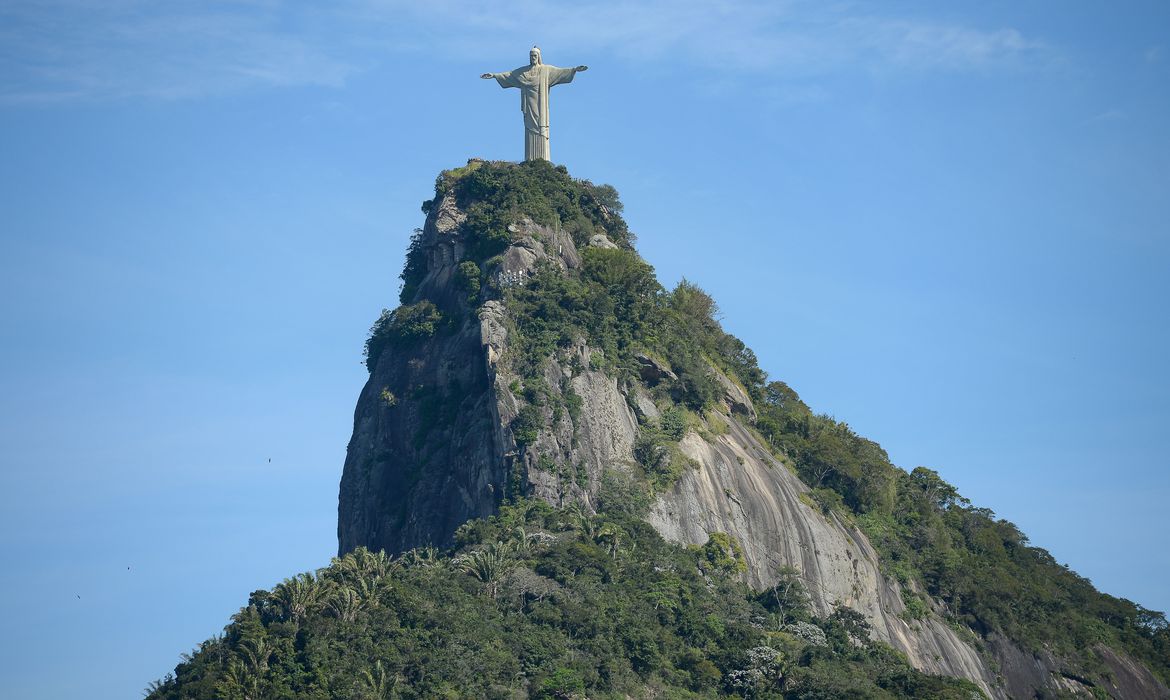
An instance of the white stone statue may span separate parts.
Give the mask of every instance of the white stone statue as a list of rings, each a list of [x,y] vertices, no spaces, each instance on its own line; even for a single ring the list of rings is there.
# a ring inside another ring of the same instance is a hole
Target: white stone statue
[[[485,73],[480,76],[484,79],[495,79],[502,88],[519,88],[521,92],[521,109],[524,118],[525,132],[525,160],[545,159],[550,161],[549,128],[549,88],[572,81],[576,73],[587,70],[587,66],[582,65],[574,68],[560,68],[542,63],[540,49],[534,46],[530,52],[530,64],[504,73]]]

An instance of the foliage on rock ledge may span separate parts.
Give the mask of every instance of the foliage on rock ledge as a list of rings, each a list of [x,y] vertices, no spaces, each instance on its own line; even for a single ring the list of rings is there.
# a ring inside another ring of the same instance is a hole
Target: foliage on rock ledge
[[[443,319],[443,315],[434,304],[426,299],[414,304],[403,305],[392,311],[384,309],[372,327],[365,345],[365,363],[368,369],[372,373],[382,353],[387,347],[408,345],[433,336],[438,330]]]
[[[361,549],[334,560],[329,567],[286,580],[271,590],[255,591],[219,637],[208,640],[148,692],[152,700],[274,698],[603,698],[658,697],[684,698],[973,697],[979,693],[966,681],[922,675],[886,646],[870,642],[864,619],[845,608],[822,620],[811,616],[798,587],[755,594],[726,573],[735,570],[735,542],[725,535],[698,549],[666,544],[645,522],[619,515],[590,516],[575,510],[554,510],[542,503],[520,502],[488,520],[470,522],[460,530],[454,551],[414,550],[396,559]]]

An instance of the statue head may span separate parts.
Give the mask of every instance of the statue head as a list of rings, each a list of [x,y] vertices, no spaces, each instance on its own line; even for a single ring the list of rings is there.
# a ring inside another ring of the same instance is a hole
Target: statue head
[[[530,57],[530,65],[540,65],[542,62],[541,57],[541,53],[540,48],[534,45],[530,51],[529,55]]]

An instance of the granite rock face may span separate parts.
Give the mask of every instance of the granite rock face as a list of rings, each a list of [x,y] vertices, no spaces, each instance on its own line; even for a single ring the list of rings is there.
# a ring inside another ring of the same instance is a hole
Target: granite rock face
[[[593,351],[582,342],[570,355],[547,363],[544,377],[552,395],[551,404],[562,403],[566,392],[580,397],[582,409],[576,419],[544,415],[546,427],[528,448],[520,451],[510,427],[521,406],[512,389],[520,379],[499,362],[507,350],[508,314],[500,300],[488,300],[473,310],[456,283],[457,268],[466,248],[459,226],[466,217],[449,195],[432,208],[423,230],[422,244],[428,271],[411,302],[426,299],[463,312],[453,332],[438,334],[411,348],[387,350],[376,363],[358,401],[340,489],[338,535],[341,554],[360,546],[396,552],[419,546],[448,544],[463,521],[492,514],[504,496],[517,490],[557,505],[575,500],[593,509],[604,468],[629,459],[638,422],[615,379],[591,368]],[[524,219],[511,227],[513,242],[483,274],[498,288],[524,284],[539,263],[570,269],[580,267],[580,256],[570,236]],[[598,245],[613,246],[604,236],[596,236]]]
[[[995,697],[995,677],[984,658],[935,615],[910,623],[899,616],[905,611],[900,585],[880,572],[877,555],[861,532],[832,515],[826,516],[805,497],[808,489],[786,466],[774,459],[744,427],[730,415],[724,415],[729,430],[710,443],[691,431],[681,442],[684,453],[698,464],[656,501],[648,520],[666,539],[691,544],[703,544],[711,532],[726,532],[741,542],[748,565],[748,581],[758,589],[774,584],[781,569],[796,570],[807,588],[814,608],[821,614],[829,614],[838,603],[863,613],[872,625],[875,637],[904,652],[914,667],[928,672],[970,678]]]
[[[640,420],[657,418],[659,409],[650,397],[650,387],[675,375],[662,359],[640,355],[641,377],[623,384],[599,369],[598,352],[583,339],[543,365],[546,399],[539,407],[544,425],[520,447],[512,427],[524,404],[517,395],[522,380],[508,368],[510,314],[504,303],[486,294],[471,300],[455,280],[466,246],[459,227],[466,217],[449,195],[431,207],[420,241],[428,271],[412,301],[427,299],[449,310],[451,329],[406,350],[395,348],[381,354],[359,399],[340,488],[338,534],[341,554],[361,546],[396,553],[418,546],[448,544],[462,522],[492,514],[506,496],[521,494],[560,506],[575,503],[595,511],[604,473],[631,465]],[[957,631],[944,621],[942,604],[927,598],[929,611],[923,619],[906,620],[902,586],[882,572],[877,554],[859,529],[814,506],[801,479],[759,442],[750,428],[756,412],[744,389],[714,368],[724,400],[709,416],[719,429],[686,432],[679,447],[694,466],[654,502],[646,519],[669,541],[702,545],[713,531],[728,533],[741,544],[747,564],[746,581],[761,590],[775,582],[782,571],[797,571],[820,614],[842,604],[861,612],[871,623],[875,637],[898,649],[920,670],[972,679],[990,698],[1029,697],[1047,693],[1083,694],[1093,689],[1062,671],[1059,658],[1026,655],[1008,639]],[[524,284],[539,264],[569,270],[581,267],[581,256],[569,235],[524,219],[510,227],[513,242],[482,273],[495,289]],[[1149,671],[1129,658],[1102,647],[1099,654],[1108,664],[1118,697],[1170,697]],[[588,245],[614,247],[605,236],[594,236]],[[577,411],[557,411],[571,399]]]

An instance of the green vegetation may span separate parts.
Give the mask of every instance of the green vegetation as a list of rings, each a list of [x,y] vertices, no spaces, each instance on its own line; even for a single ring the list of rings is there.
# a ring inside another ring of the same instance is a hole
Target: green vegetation
[[[779,381],[754,387],[759,415],[756,426],[768,444],[793,462],[801,478],[813,488],[812,497],[821,506],[855,519],[878,550],[888,572],[904,581],[914,579],[932,596],[944,602],[955,620],[985,636],[995,629],[1030,650],[1050,649],[1092,665],[1091,648],[1101,642],[1142,659],[1165,681],[1170,681],[1170,629],[1163,614],[1096,591],[1089,581],[1057,563],[1047,551],[1031,545],[1014,524],[996,517],[991,510],[974,507],[934,471],[921,466],[908,473],[894,466],[879,445],[855,434],[847,425],[826,416],[814,414],[791,388]],[[925,607],[917,598],[907,602],[907,617],[915,618],[925,614]]]
[[[583,266],[578,276],[551,266],[539,267],[525,285],[507,289],[505,299],[514,326],[513,369],[523,376],[537,375],[546,359],[584,339],[601,354],[596,366],[628,382],[637,379],[640,366],[634,356],[647,350],[666,359],[676,377],[663,387],[663,397],[700,413],[721,395],[721,388],[711,369],[716,367],[746,385],[762,374],[755,363],[755,357],[737,338],[723,332],[715,318],[717,310],[709,296],[695,285],[684,280],[671,292],[664,291],[655,278],[653,269],[631,250],[588,248],[582,252]]]
[[[513,421],[511,427],[516,443],[522,447],[531,444],[536,441],[540,429],[545,423],[543,413],[538,405],[529,404],[522,407],[517,416]]]
[[[562,385],[559,397],[541,382],[546,361],[556,356],[581,365],[571,352],[583,340],[592,348],[589,369],[606,371],[626,388],[645,381],[662,417],[642,421],[634,448],[638,467],[609,469],[603,476],[599,500],[612,518],[632,518],[645,512],[653,493],[670,487],[687,466],[676,444],[690,428],[709,438],[728,428],[708,411],[724,392],[713,368],[743,388],[755,405],[759,417],[754,427],[764,442],[811,487],[809,504],[854,521],[869,535],[890,574],[941,601],[954,621],[983,635],[998,630],[1029,650],[1049,649],[1089,664],[1092,646],[1102,642],[1143,660],[1165,681],[1170,682],[1170,627],[1162,614],[1095,591],[1090,582],[1056,563],[1046,551],[1032,546],[1014,525],[970,504],[932,470],[920,467],[909,473],[893,465],[881,446],[856,434],[847,424],[814,412],[784,382],[770,381],[750,349],[720,327],[715,301],[687,279],[668,292],[634,250],[615,190],[571,179],[563,168],[536,161],[519,165],[477,162],[440,176],[435,198],[423,206],[428,212],[449,193],[467,213],[468,258],[459,266],[461,290],[504,298],[510,326],[507,366],[523,379],[514,390],[526,402],[511,428],[521,447],[534,443],[544,425],[566,414],[576,423],[582,407],[580,398]],[[596,233],[605,233],[619,248],[581,247],[581,269],[541,266],[521,284],[498,290],[484,280],[512,236],[507,227],[524,216],[570,233],[579,247]],[[686,667],[692,692],[757,692],[751,684],[774,677],[776,664],[792,670],[792,650],[780,644],[782,663],[768,653],[737,657],[744,675],[731,686],[732,662],[704,651],[691,662],[672,655],[675,670]],[[388,344],[413,342],[437,331],[444,315],[421,301],[378,319],[366,344],[369,367]],[[591,695],[611,693],[625,681],[599,681],[595,670],[544,667],[526,680],[528,691],[566,696],[578,691],[578,679]],[[417,231],[403,273],[402,302],[414,301],[427,267]],[[660,668],[648,677],[623,641],[638,682],[671,685],[677,677]],[[852,637],[845,612],[819,628],[828,640]],[[927,601],[909,594],[905,618],[916,621],[928,613]],[[770,609],[789,625],[808,622],[789,618],[790,600]],[[920,677],[904,677],[904,692],[927,692]],[[637,359],[643,353],[664,365],[649,370]],[[856,672],[873,680],[865,661]],[[835,685],[838,695],[854,691]]]
[[[396,559],[359,549],[336,560],[327,568],[288,579],[271,590],[255,591],[222,634],[202,644],[148,694],[153,700],[273,698],[614,698],[639,697],[696,698],[735,697],[768,698],[893,697],[971,698],[978,693],[968,682],[919,674],[888,647],[870,642],[865,621],[844,609],[824,618],[812,617],[799,588],[756,595],[731,575],[743,560],[734,540],[717,534],[701,549],[667,544],[644,522],[621,514],[589,516],[577,510],[554,510],[542,503],[520,502],[488,520],[472,521],[460,529],[455,551],[414,550]]]
[[[365,345],[365,363],[368,369],[372,373],[380,356],[387,347],[393,345],[406,345],[423,340],[432,336],[437,332],[443,319],[443,315],[434,304],[426,299],[414,304],[401,306],[393,311],[384,309],[372,328]]]
[[[632,247],[633,237],[620,214],[622,208],[614,187],[571,178],[564,167],[539,160],[518,164],[495,162],[471,161],[467,166],[442,172],[435,182],[435,198],[423,203],[423,210],[428,213],[450,193],[467,217],[461,227],[467,247],[465,263],[470,263],[482,269],[514,239],[509,227],[526,217],[541,225],[557,228],[570,235],[577,246],[583,246],[593,235],[603,234],[616,244],[627,249]],[[422,229],[417,229],[411,238],[401,279],[400,303],[406,304],[414,299],[427,272],[427,260],[423,245]],[[470,285],[470,267],[460,267],[465,284]]]
[[[427,261],[422,247],[423,229],[419,228],[414,230],[409,242],[404,268],[400,276],[403,285],[399,295],[399,300],[401,304],[409,303],[415,296],[421,283],[427,272]]]
[[[642,469],[653,491],[660,492],[669,488],[686,469],[690,467],[690,463],[677,446],[677,440],[665,431],[651,423],[640,425],[635,441],[633,451],[634,457]]]
[[[594,234],[605,234],[616,244],[628,248],[633,245],[633,236],[620,216],[621,206],[613,186],[596,186],[587,181],[572,179],[565,168],[542,160],[519,163],[482,162],[473,167],[443,172],[436,181],[436,196],[427,210],[449,193],[454,194],[457,205],[469,215],[463,229],[477,243],[476,259],[487,258],[499,251],[511,239],[506,227],[526,216],[536,223],[559,228],[570,234],[577,245],[582,247]]]
[[[708,541],[700,550],[705,560],[700,565],[713,571],[728,574],[741,573],[747,570],[746,560],[739,542],[729,535],[722,532],[714,532],[709,535]]]
[[[461,288],[468,293],[469,299],[473,300],[478,294],[481,288],[481,271],[479,266],[473,261],[468,260],[461,263],[458,268],[458,278],[457,282]]]

